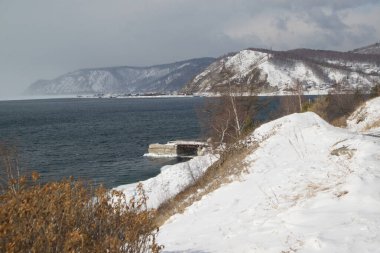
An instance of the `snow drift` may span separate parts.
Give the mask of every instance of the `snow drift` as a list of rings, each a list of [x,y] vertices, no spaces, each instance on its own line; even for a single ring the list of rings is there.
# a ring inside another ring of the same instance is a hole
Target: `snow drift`
[[[213,155],[202,156],[196,157],[186,162],[173,165],[168,165],[161,168],[161,173],[155,177],[141,182],[148,198],[147,203],[148,208],[157,208],[159,205],[180,192],[200,177],[206,170],[210,166],[217,160],[217,157]],[[124,192],[126,196],[134,196],[135,194],[136,187],[138,183],[133,184],[123,185],[114,189]]]

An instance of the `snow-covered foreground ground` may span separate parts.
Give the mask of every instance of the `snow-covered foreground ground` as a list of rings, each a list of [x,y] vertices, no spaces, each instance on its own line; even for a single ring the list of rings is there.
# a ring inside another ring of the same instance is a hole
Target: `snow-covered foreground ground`
[[[169,219],[160,229],[159,242],[165,245],[165,252],[277,252],[380,252],[380,138],[364,135],[333,127],[313,113],[291,115],[266,124],[257,129],[250,138],[261,143],[259,148],[246,157],[248,164],[248,172],[240,180],[224,185],[192,205],[182,214],[178,214]]]
[[[251,141],[259,143],[259,147],[246,157],[247,173],[231,183],[223,185],[186,209],[184,213],[173,216],[161,227],[158,239],[165,247],[165,253],[183,252],[192,253],[221,252],[273,252],[277,253],[310,252],[372,252],[380,252],[380,137],[373,134],[373,129],[365,130],[367,125],[380,120],[380,97],[368,102],[351,116],[348,123],[349,129],[334,128],[314,113],[293,114],[263,125],[250,136]],[[207,168],[217,159],[213,156],[196,157],[188,162],[164,167],[157,177],[142,182],[149,198],[148,206],[154,208],[167,199],[175,195],[202,175]],[[136,184],[117,187],[117,189],[133,195]]]

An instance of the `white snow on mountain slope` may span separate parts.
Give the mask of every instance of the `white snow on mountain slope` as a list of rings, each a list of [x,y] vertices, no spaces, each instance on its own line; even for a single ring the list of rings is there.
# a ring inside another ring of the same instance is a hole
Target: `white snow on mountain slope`
[[[157,208],[159,205],[180,192],[200,177],[206,170],[210,166],[217,160],[216,155],[207,155],[196,157],[186,162],[173,165],[165,166],[161,168],[161,173],[155,177],[141,182],[148,198],[147,203],[148,208]],[[115,189],[123,192],[127,196],[134,196],[135,194],[137,183],[115,187]]]
[[[160,229],[159,242],[165,245],[165,252],[238,252],[290,252],[356,252],[380,252],[380,138],[366,136],[331,126],[314,113],[304,113],[291,115],[263,125],[252,134],[251,139],[260,143],[259,147],[246,157],[248,173],[242,176],[241,180],[224,185],[187,208],[183,214],[178,214],[169,219]]]
[[[331,60],[327,60],[327,62],[337,66],[341,66],[347,68],[348,68],[354,71],[362,71],[367,74],[375,73],[380,74],[380,70],[377,64],[369,62],[364,64],[359,62],[351,61],[347,61]]]
[[[307,76],[308,82],[315,83],[319,83],[323,81],[312,74],[304,64],[303,62],[297,62],[293,68],[289,69],[285,67],[279,67],[273,64],[268,60],[271,56],[270,54],[266,53],[259,52],[251,50],[244,50],[233,56],[227,60],[225,66],[234,70],[236,74],[230,79],[239,79],[243,78],[251,72],[253,67],[257,67],[267,76],[267,80],[271,86],[275,87],[282,86],[288,88],[297,79],[302,79]]]
[[[356,53],[365,54],[380,54],[380,43],[377,43],[364,47],[353,50],[352,52]]]
[[[260,93],[289,94],[297,81],[300,81],[303,85],[304,91],[309,94],[326,94],[332,87],[336,83],[344,83],[346,89],[352,90],[359,88],[366,90],[373,86],[376,81],[380,81],[380,58],[372,54],[367,60],[366,56],[349,53],[309,50],[300,50],[281,52],[257,49],[246,49],[235,54],[221,58],[212,64],[201,73],[196,76],[191,82],[186,85],[183,91],[196,93],[213,92],[217,92],[228,84],[245,86],[259,81],[255,77],[255,66],[260,72],[260,76],[259,80],[267,84],[267,86],[260,85],[259,90]]]
[[[362,132],[366,131],[373,132],[380,132],[380,97],[377,97],[366,102],[361,106],[348,118],[347,123],[347,128],[353,131],[357,131]]]
[[[254,67],[261,63],[266,62],[270,56],[269,54],[255,51],[251,50],[243,50],[237,54],[228,58],[225,64],[226,67],[232,69],[236,72],[236,74],[233,78],[237,78],[240,76],[236,76],[239,75],[243,76],[249,73],[252,69]]]
[[[109,93],[140,93],[163,92],[167,93],[180,90],[185,84],[215,60],[212,58],[200,58],[175,63],[144,67],[127,67],[129,66],[91,69],[84,69],[71,72],[63,75],[52,80],[40,80],[30,85],[27,91],[30,94],[86,94]]]

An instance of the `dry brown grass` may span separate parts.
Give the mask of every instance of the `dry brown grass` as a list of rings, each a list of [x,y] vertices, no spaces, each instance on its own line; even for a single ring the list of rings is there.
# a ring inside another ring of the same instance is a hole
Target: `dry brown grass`
[[[310,106],[308,109],[308,110],[313,112],[317,114],[322,118],[326,120],[328,119],[327,114],[328,101],[327,101],[326,97],[319,97],[314,100],[314,101]]]
[[[319,97],[313,101],[308,108],[308,110],[316,113],[322,118],[331,124],[338,127],[347,127],[347,118],[370,97],[367,97],[362,94],[330,94],[328,95]]]
[[[126,196],[116,191],[109,191],[102,187],[94,187],[87,183],[75,181],[70,179],[42,184],[38,182],[39,174],[33,173],[31,177],[9,175],[8,185],[0,193],[0,252],[112,252],[148,252],[159,253],[163,247],[156,243],[156,237],[158,230],[152,222],[156,211],[146,210],[146,197],[141,185],[137,188],[138,196],[127,201]],[[5,166],[17,164],[14,160],[7,155],[11,154],[3,148],[0,156],[5,162]],[[7,171],[13,171],[8,166]]]
[[[370,124],[367,124],[364,129],[364,131],[366,131],[370,130],[374,128],[379,128],[380,126],[380,119]]]
[[[343,128],[347,127],[347,120],[349,116],[350,115],[346,115],[344,116],[343,116],[333,119],[330,123],[334,126],[338,127]]]
[[[380,83],[376,83],[378,84],[375,84],[372,88],[370,92],[370,95],[373,99],[373,97],[377,97],[380,96]]]
[[[238,178],[243,173],[244,173],[247,167],[244,163],[244,158],[257,147],[253,145],[248,146],[242,145],[237,145],[222,153],[219,160],[209,167],[203,176],[191,185],[186,188],[174,197],[161,204],[159,208],[157,209],[156,224],[158,226],[162,225],[166,220],[175,214],[184,212],[184,210],[195,202],[200,200],[204,196],[217,189],[223,184],[231,182],[231,180]]]

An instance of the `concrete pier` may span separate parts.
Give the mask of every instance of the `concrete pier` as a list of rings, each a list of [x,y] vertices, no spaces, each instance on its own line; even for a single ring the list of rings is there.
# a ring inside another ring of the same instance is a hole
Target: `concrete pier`
[[[158,144],[160,143],[150,144],[149,147],[148,152],[149,152],[148,156],[156,156],[177,157],[192,157],[200,155],[202,155],[205,149],[206,148],[210,146],[205,142],[189,141],[172,141],[165,144]]]

